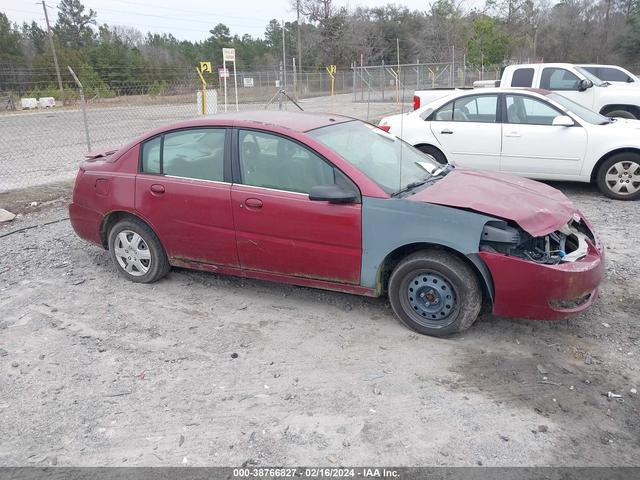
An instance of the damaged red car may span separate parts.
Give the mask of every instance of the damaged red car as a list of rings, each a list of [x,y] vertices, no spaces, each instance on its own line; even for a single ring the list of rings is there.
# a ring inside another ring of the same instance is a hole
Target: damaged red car
[[[587,309],[595,300],[604,269],[602,244],[585,218],[562,193],[544,184],[506,175],[462,170],[440,163],[379,128],[354,119],[332,115],[267,111],[225,115],[178,123],[155,130],[118,149],[93,154],[80,166],[69,210],[73,227],[79,236],[108,250],[119,273],[130,281],[147,283],[159,280],[174,266],[373,296],[387,295],[397,316],[410,328],[428,335],[445,335],[462,331],[474,323],[484,303],[498,316],[538,319],[561,319]]]

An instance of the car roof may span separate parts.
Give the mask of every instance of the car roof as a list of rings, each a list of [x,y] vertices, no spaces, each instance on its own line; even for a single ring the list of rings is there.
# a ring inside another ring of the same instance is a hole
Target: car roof
[[[584,67],[598,67],[615,68],[623,70],[623,67],[617,66],[619,65],[601,64],[576,64],[577,66]]]
[[[457,90],[448,95],[441,97],[430,102],[413,111],[410,113],[420,115],[428,109],[437,109],[449,102],[462,97],[470,96],[505,93],[528,93],[541,96],[546,96],[552,92],[544,89],[527,87],[492,87],[490,88],[478,88],[467,90]]]
[[[506,68],[514,68],[527,67],[531,68],[538,67],[559,67],[563,68],[576,66],[576,64],[568,63],[561,63],[558,62],[554,63],[539,63],[519,64],[515,64],[507,66]]]
[[[299,132],[305,132],[326,126],[355,120],[350,117],[325,113],[293,111],[278,111],[256,110],[250,111],[218,114],[212,117],[193,119],[164,126],[159,130],[168,130],[193,127],[212,126],[269,127],[281,128]]]

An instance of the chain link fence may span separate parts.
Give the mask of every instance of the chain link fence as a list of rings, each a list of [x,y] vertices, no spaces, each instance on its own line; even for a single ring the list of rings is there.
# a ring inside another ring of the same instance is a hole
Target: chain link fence
[[[64,96],[60,93],[54,72],[0,71],[0,193],[18,189],[29,188],[72,179],[86,152],[121,146],[148,130],[170,123],[203,115],[201,99],[202,85],[195,67],[157,73],[153,79],[125,80],[122,72],[113,72],[97,77],[77,72],[83,89],[76,83],[70,71],[65,68],[61,71]],[[280,70],[243,70],[236,73],[238,103],[236,108],[233,71],[227,79],[226,105],[222,78],[206,73],[207,86],[205,115],[210,116],[226,112],[271,109],[298,109],[296,104],[306,111],[320,111],[351,116],[375,123],[383,116],[409,110],[414,89],[470,86],[474,80],[499,78],[499,69],[480,69],[460,63],[360,66],[338,69],[333,75],[326,72],[287,72],[285,76]]]

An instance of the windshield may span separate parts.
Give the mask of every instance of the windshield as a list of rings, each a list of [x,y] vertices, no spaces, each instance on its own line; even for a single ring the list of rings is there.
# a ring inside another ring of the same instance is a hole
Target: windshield
[[[389,194],[395,194],[417,184],[421,184],[430,179],[432,175],[437,175],[442,166],[430,156],[425,154],[406,143],[376,127],[360,121],[353,121],[345,123],[323,127],[307,132],[309,136],[322,143],[334,151],[365,174]]]
[[[612,123],[611,119],[593,111],[557,93],[547,94],[548,98],[559,104],[567,110],[575,114],[583,120],[592,124],[603,124]]]
[[[582,67],[575,67],[577,71],[578,71],[594,84],[596,86],[604,86],[608,85],[608,83],[603,81],[599,78],[584,68]]]

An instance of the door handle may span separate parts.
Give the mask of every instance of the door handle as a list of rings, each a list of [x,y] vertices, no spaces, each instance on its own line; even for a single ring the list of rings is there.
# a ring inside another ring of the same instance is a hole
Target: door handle
[[[247,207],[251,208],[255,208],[257,209],[262,208],[263,204],[263,203],[260,199],[254,198],[247,198],[244,203]]]
[[[163,185],[159,184],[152,184],[150,187],[150,192],[151,190],[152,194],[160,195],[165,193],[165,188]]]
[[[520,133],[513,131],[515,132],[509,132],[504,134],[505,137],[509,137],[516,138],[521,137]]]
[[[443,129],[442,131],[441,129],[441,134],[453,134],[453,130],[449,129]]]

